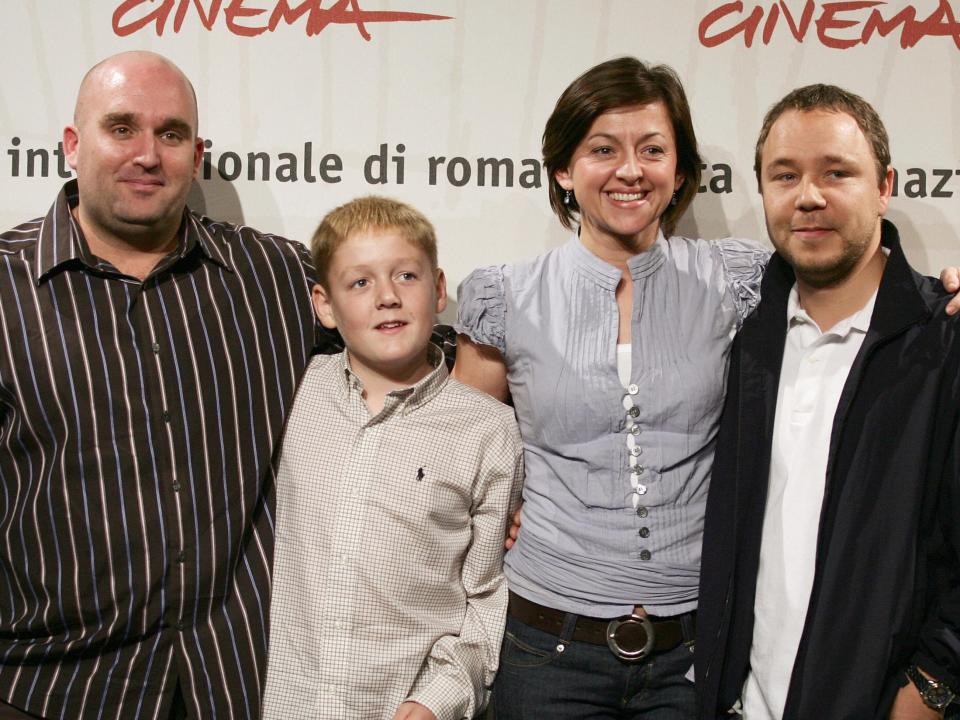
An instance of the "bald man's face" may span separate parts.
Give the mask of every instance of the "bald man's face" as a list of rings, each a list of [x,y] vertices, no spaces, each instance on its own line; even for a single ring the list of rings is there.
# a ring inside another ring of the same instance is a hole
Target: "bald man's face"
[[[128,56],[109,61],[85,80],[78,96],[76,124],[64,130],[64,146],[69,163],[77,172],[80,195],[79,218],[85,232],[104,233],[135,245],[138,238],[153,240],[171,238],[179,226],[192,180],[196,177],[202,154],[202,142],[196,135],[197,120],[193,95],[184,77],[173,67],[155,58]]]

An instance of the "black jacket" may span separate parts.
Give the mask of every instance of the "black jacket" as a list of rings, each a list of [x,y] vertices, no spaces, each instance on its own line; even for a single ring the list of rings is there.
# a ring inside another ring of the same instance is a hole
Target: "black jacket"
[[[960,441],[960,321],[943,313],[948,297],[938,281],[919,276],[906,263],[894,225],[883,221],[882,243],[890,250],[869,329],[844,386],[833,422],[811,600],[787,696],[784,720],[886,718],[892,699],[903,681],[902,669],[912,661],[954,688],[960,688]],[[758,563],[769,470],[774,416],[786,330],[788,296],[795,279],[785,260],[774,254],[763,279],[761,303],[742,328],[732,348],[726,403],[720,429],[706,514],[695,661],[700,718],[722,718],[739,697],[748,670]]]

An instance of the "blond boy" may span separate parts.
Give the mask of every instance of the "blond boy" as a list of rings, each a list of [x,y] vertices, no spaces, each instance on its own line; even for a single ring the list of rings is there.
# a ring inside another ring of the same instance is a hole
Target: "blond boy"
[[[347,349],[342,354],[314,357],[300,386],[277,460],[277,520],[270,646],[263,717],[420,720],[472,718],[482,707],[495,674],[508,594],[501,570],[503,536],[508,511],[518,500],[522,474],[521,443],[512,410],[489,397],[448,377],[441,351],[429,342],[435,317],[446,303],[445,277],[438,267],[434,228],[417,210],[385,198],[365,197],[339,207],[324,218],[311,243],[320,283],[313,288],[314,308],[324,326],[339,329]]]

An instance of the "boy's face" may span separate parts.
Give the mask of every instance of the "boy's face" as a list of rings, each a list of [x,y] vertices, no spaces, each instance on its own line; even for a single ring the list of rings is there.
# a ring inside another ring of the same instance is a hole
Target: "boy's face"
[[[353,370],[362,379],[376,377],[405,385],[412,384],[430,372],[426,351],[436,316],[446,305],[446,289],[443,271],[432,268],[427,254],[394,230],[388,228],[355,232],[335,251],[328,270],[327,289],[318,284],[313,288],[313,300],[316,313],[325,327],[339,329],[347,348]]]

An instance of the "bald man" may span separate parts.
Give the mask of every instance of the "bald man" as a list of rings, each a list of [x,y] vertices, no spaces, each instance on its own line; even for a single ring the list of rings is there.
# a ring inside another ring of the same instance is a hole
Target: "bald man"
[[[284,239],[201,217],[186,208],[186,196],[202,160],[195,94],[185,75],[164,57],[137,51],[111,57],[94,67],[81,82],[73,124],[64,129],[63,147],[77,178],[65,185],[46,215],[0,235],[0,672],[0,718],[259,718],[269,612],[269,572],[273,548],[271,455],[300,376],[318,339],[309,297],[314,275],[305,248]]]

